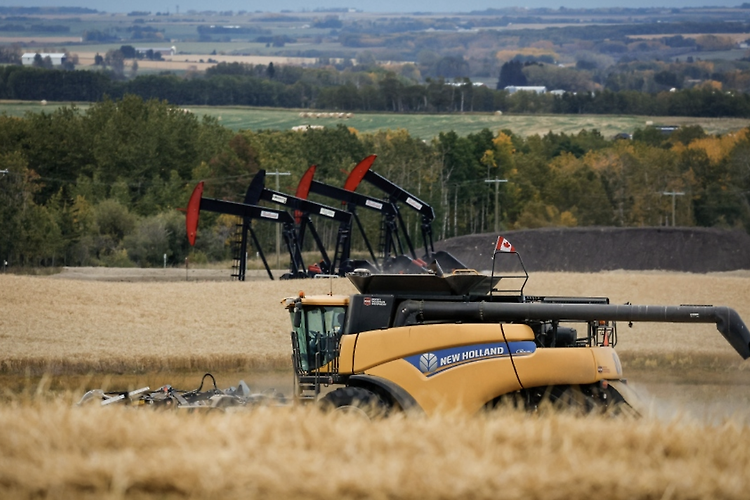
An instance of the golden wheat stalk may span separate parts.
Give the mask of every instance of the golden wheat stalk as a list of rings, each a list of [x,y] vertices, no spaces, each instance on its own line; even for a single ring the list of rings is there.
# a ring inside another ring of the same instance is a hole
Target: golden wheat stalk
[[[241,413],[191,414],[179,411],[155,411],[126,408],[74,408],[62,402],[35,402],[14,402],[0,407],[0,497],[73,497],[82,496],[230,498],[387,498],[560,499],[605,497],[613,499],[654,498],[706,498],[745,499],[750,485],[750,435],[748,425],[730,420],[714,425],[688,421],[626,420],[575,417],[563,414],[532,415],[505,411],[474,417],[446,413],[432,418],[396,417],[370,422],[351,415],[326,414],[311,408],[261,408]]]

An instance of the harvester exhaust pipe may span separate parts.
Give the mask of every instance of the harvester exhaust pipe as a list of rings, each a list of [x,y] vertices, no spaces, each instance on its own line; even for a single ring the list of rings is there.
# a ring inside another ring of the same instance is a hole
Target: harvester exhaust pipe
[[[684,305],[680,306],[655,306],[633,305],[527,303],[498,303],[480,302],[470,303],[442,302],[407,300],[401,304],[394,321],[394,326],[405,326],[427,321],[499,322],[504,321],[514,322],[567,320],[590,321],[664,322],[669,323],[715,323],[718,330],[734,349],[745,359],[750,358],[750,332],[738,313],[729,307],[699,306]]]

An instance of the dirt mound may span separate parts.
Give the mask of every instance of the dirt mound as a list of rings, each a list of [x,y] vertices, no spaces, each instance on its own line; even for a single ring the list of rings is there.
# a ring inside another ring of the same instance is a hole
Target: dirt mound
[[[629,270],[663,270],[702,273],[750,269],[750,235],[743,231],[732,231],[709,228],[629,228],[587,227],[583,228],[549,228],[502,232],[503,236],[507,238],[521,255],[529,272],[540,271],[593,272],[618,269]],[[448,251],[472,269],[489,270],[497,235],[493,234],[466,235],[435,243],[436,250]]]

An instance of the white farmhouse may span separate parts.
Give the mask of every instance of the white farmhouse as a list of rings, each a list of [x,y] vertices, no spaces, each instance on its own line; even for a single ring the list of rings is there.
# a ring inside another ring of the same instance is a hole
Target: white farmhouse
[[[39,53],[42,59],[49,57],[52,62],[53,66],[61,66],[65,62],[67,58],[65,53]],[[37,53],[24,53],[22,56],[22,64],[25,66],[29,66],[33,65]]]

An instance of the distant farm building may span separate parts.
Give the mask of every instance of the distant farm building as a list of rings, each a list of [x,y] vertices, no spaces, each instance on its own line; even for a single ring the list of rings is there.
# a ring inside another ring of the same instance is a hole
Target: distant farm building
[[[466,85],[468,83],[462,82],[446,82],[446,85],[457,87],[462,87]],[[472,87],[486,87],[486,84],[482,82],[471,82]]]
[[[52,62],[52,66],[61,66],[67,59],[65,53],[38,53],[43,60],[48,56]],[[24,53],[22,56],[22,64],[26,66],[32,66],[36,57],[37,53]]]
[[[507,86],[503,89],[512,94],[516,92],[533,92],[539,94],[543,94],[547,93],[547,88],[544,86]]]
[[[146,55],[150,50],[154,54],[160,54],[163,56],[174,56],[177,51],[176,47],[172,46],[173,47],[136,47],[135,49],[138,54]]]

